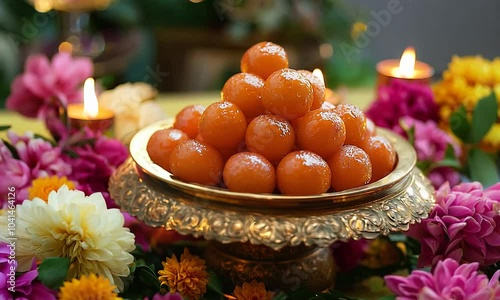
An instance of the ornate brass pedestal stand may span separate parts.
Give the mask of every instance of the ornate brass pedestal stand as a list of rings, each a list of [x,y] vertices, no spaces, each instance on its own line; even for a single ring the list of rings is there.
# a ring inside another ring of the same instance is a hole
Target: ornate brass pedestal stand
[[[147,141],[156,130],[169,126],[169,123],[158,123],[143,129],[133,138],[130,148],[132,157],[115,172],[110,181],[110,193],[117,203],[126,211],[152,226],[161,226],[211,241],[206,253],[207,264],[212,268],[236,284],[253,279],[265,281],[267,288],[289,290],[305,285],[317,291],[330,287],[334,280],[334,263],[328,246],[335,241],[362,238],[374,238],[381,234],[407,230],[410,224],[419,221],[427,216],[434,203],[433,188],[420,171],[415,167],[416,155],[412,147],[397,135],[381,129],[377,132],[392,141],[398,155],[398,162],[394,171],[383,179],[362,187],[341,192],[303,197],[262,194],[233,193],[226,190],[182,182],[151,161],[146,150]]]

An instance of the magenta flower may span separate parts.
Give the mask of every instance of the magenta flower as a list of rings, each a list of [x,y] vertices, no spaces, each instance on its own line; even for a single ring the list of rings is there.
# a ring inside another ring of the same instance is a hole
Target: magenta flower
[[[183,298],[180,294],[176,293],[175,294],[167,293],[163,295],[162,295],[158,293],[151,298],[151,300],[183,300]],[[143,300],[147,300],[147,296],[146,298]]]
[[[55,175],[60,177],[69,175],[72,170],[71,166],[64,161],[61,156],[62,150],[59,146],[54,146],[49,142],[41,138],[35,138],[32,133],[27,133],[23,136],[19,136],[9,130],[8,136],[19,156],[20,160],[24,161],[30,167],[32,178],[45,177]]]
[[[11,250],[6,243],[0,243],[0,299],[6,300],[21,299],[48,299],[46,300],[56,299],[55,294],[41,283],[35,280],[38,275],[37,267],[34,259],[33,261],[32,268],[28,271],[24,273],[15,275],[17,273],[10,268],[17,270],[17,262],[10,256]]]
[[[20,160],[13,158],[12,154],[5,144],[3,140],[0,139],[0,190],[4,191],[6,192],[0,194],[0,208],[5,208],[8,198],[8,192],[11,187],[15,188],[16,200],[20,199],[24,199],[28,197],[27,189],[31,181],[30,169],[26,163]]]
[[[357,240],[350,240],[346,242],[336,242],[331,245],[335,261],[339,268],[343,272],[348,272],[353,270],[361,261],[365,257],[370,245],[368,239],[361,239]]]
[[[366,112],[367,117],[371,119],[377,126],[392,129],[398,126],[400,118],[408,116],[421,121],[426,121],[430,120],[434,121],[438,121],[438,107],[435,101],[431,88],[425,85],[398,80],[394,80],[387,86],[380,87],[376,100],[371,105]]]
[[[446,149],[450,144],[453,148],[455,157],[460,158],[461,154],[461,149],[458,143],[449,135],[440,129],[434,121],[428,121],[424,122],[408,117],[403,117],[400,121],[400,126],[394,127],[394,131],[400,134],[406,138],[408,138],[406,131],[412,128],[414,129],[414,147],[416,151],[419,165],[427,175],[434,187],[439,188],[445,182],[449,182],[451,186],[455,186],[461,181],[461,177],[458,171],[450,167],[440,167],[434,168],[433,164],[440,162],[445,158]]]
[[[445,184],[436,191],[436,205],[431,212],[429,217],[420,223],[411,226],[407,234],[421,242],[421,252],[418,262],[418,267],[435,266],[438,262],[447,258],[451,258],[461,263],[478,262],[480,266],[487,266],[500,261],[500,182],[483,191],[481,184],[474,181],[474,183],[463,183],[451,188],[449,184]]]
[[[91,60],[87,58],[72,58],[71,55],[65,52],[60,52],[55,54],[51,63],[44,55],[33,55],[28,58],[25,65],[25,72],[17,77],[13,82],[11,88],[11,95],[7,98],[6,107],[9,109],[14,110],[27,117],[45,119],[46,111],[52,107],[61,104],[65,106],[69,103],[82,102],[82,97],[80,86],[87,77],[91,76],[93,70],[93,66]]]
[[[71,165],[65,162],[62,158],[62,151],[60,147],[55,147],[50,143],[40,138],[35,138],[30,132],[24,136],[18,136],[12,132],[8,132],[8,138],[16,151],[19,159],[14,157],[3,141],[0,141],[0,188],[6,192],[9,186],[16,188],[16,202],[19,204],[28,197],[28,189],[33,179],[55,175],[60,177],[69,175],[72,170]],[[5,207],[7,199],[7,193],[0,194],[1,207]]]
[[[433,273],[429,273],[421,270],[414,271],[407,277],[393,275],[385,276],[386,285],[396,296],[396,300],[426,300],[441,299],[470,300],[493,300],[500,299],[500,282],[499,284],[500,271],[497,271],[489,281],[486,275],[478,273],[479,263],[461,264],[452,259],[447,259],[443,261],[439,261]]]
[[[79,185],[78,189],[83,191],[88,195],[97,192],[101,192],[105,198],[109,209],[117,206],[109,196],[108,187],[108,182],[111,175],[118,166],[125,161],[128,156],[128,152],[125,146],[116,140],[107,138],[103,136],[99,136],[93,145],[89,144],[72,148],[77,157],[71,157],[67,155],[63,158],[70,165],[74,171],[67,177],[71,180],[77,181]]]

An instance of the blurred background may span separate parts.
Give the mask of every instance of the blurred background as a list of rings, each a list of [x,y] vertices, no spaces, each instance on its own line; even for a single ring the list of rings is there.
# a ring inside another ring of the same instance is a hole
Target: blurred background
[[[95,75],[107,89],[125,82],[145,81],[164,92],[218,90],[231,75],[239,71],[239,61],[246,48],[265,39],[280,44],[288,51],[291,68],[306,69],[322,68],[329,87],[374,85],[376,62],[387,58],[399,58],[406,46],[414,46],[417,52],[417,59],[426,62],[435,68],[437,76],[445,69],[452,55],[482,55],[487,58],[499,57],[500,47],[498,13],[500,9],[500,1],[476,2],[461,0],[431,1],[392,0],[386,1],[354,0],[94,0],[0,0],[0,107],[4,106],[13,78],[22,71],[26,56],[35,53],[43,53],[51,57],[57,51],[71,51],[76,55],[90,56],[95,61]]]

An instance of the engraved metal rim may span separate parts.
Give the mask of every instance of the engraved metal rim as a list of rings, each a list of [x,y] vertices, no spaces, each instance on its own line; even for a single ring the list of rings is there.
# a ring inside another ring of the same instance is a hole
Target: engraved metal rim
[[[361,187],[338,192],[326,193],[318,195],[306,196],[286,196],[274,194],[257,194],[232,192],[225,189],[184,182],[175,178],[172,174],[156,164],[153,163],[146,150],[148,141],[152,134],[160,129],[171,127],[174,121],[170,120],[164,120],[148,126],[139,131],[132,139],[130,145],[130,153],[132,158],[141,169],[145,173],[176,189],[195,196],[202,195],[213,201],[229,204],[235,204],[244,203],[245,206],[259,206],[264,204],[268,205],[271,201],[279,201],[282,206],[297,206],[298,203],[310,202],[349,202],[349,199],[355,199],[366,194],[371,194],[375,191],[385,190],[395,185],[404,179],[411,171],[414,167],[416,162],[416,154],[414,148],[405,140],[398,135],[383,128],[377,128],[377,133],[390,141],[394,147],[398,158],[395,169],[387,176],[373,183],[365,185]]]
[[[351,239],[365,238],[372,239],[382,234],[386,235],[392,232],[408,230],[409,225],[427,217],[435,201],[432,185],[418,168],[414,168],[408,176],[408,180],[405,187],[373,202],[323,214],[301,210],[303,215],[298,216],[250,211],[236,211],[234,206],[213,207],[207,202],[196,203],[187,199],[192,197],[169,187],[171,193],[166,192],[165,188],[151,182],[146,178],[141,178],[133,159],[129,159],[115,171],[110,180],[109,190],[112,197],[121,208],[151,226],[163,226],[167,229],[172,229],[184,235],[191,235],[225,243],[240,242],[249,242],[253,244],[262,244],[277,250],[287,246],[296,246],[301,244],[325,247],[338,240],[345,241]]]

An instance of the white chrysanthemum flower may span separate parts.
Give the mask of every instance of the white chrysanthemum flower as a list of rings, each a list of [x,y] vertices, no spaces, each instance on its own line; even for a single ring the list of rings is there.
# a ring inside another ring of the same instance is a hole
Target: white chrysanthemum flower
[[[64,184],[58,191],[54,191],[49,194],[48,203],[38,198],[27,200],[17,207],[15,232],[17,237],[16,246],[16,258],[19,262],[18,271],[26,271],[30,269],[33,256],[39,261],[49,257],[68,257],[71,263],[67,279],[95,273],[107,278],[121,290],[123,289],[123,283],[120,277],[127,277],[130,273],[129,265],[133,262],[134,258],[129,252],[135,249],[134,236],[128,228],[124,228],[124,217],[118,209],[107,209],[105,201],[101,193],[95,193],[87,197],[82,191],[70,190]],[[7,242],[7,238],[11,237],[8,231],[8,213],[0,216],[0,240]]]

